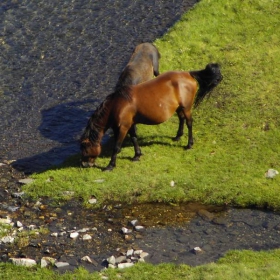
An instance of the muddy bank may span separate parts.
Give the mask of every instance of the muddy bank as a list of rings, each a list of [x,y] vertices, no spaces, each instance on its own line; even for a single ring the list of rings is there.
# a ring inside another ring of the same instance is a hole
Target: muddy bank
[[[146,41],[151,42],[165,33],[181,16],[185,12],[195,4],[198,0],[158,1],[113,1],[109,0],[101,1],[61,1],[57,2],[47,1],[32,1],[6,0],[1,2],[0,11],[1,22],[0,47],[0,73],[1,77],[0,86],[0,108],[1,112],[0,133],[0,161],[6,159],[17,161],[12,165],[18,169],[27,172],[39,171],[62,161],[68,156],[78,152],[77,141],[86,124],[88,118],[102,99],[111,92],[123,67],[127,63],[133,49],[138,44]]]

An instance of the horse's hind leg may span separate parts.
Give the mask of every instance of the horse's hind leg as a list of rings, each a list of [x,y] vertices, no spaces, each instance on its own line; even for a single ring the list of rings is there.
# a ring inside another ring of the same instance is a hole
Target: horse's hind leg
[[[186,149],[191,149],[193,145],[193,141],[192,126],[193,121],[192,117],[191,110],[183,110],[185,118],[186,118],[186,124],[188,128],[188,143],[186,147]]]
[[[139,161],[141,154],[142,156],[141,150],[140,148],[137,140],[136,127],[137,126],[133,125],[132,126],[130,129],[128,133],[130,134],[131,140],[133,144],[135,153],[134,158],[133,156],[132,161]]]
[[[177,112],[176,110],[179,120],[179,125],[178,130],[176,136],[177,137],[172,138],[174,142],[175,141],[181,140],[180,139],[183,134],[184,130],[184,128],[185,116],[182,109],[180,107],[178,110],[177,108]]]

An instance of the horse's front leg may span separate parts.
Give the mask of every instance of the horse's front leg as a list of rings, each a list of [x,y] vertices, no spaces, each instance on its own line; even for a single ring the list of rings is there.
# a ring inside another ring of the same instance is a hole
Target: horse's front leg
[[[134,147],[135,154],[133,158],[132,157],[132,161],[139,161],[141,154],[142,156],[141,150],[140,148],[137,140],[136,125],[132,125],[132,126],[129,131],[129,132],[131,139],[132,142]]]
[[[113,170],[116,166],[116,161],[117,155],[121,150],[122,144],[125,137],[128,131],[128,130],[126,127],[122,126],[114,130],[115,140],[115,144],[111,158],[111,159],[108,165],[103,171],[109,171]]]
[[[185,116],[183,112],[182,108],[180,108],[176,110],[178,117],[179,121],[179,125],[177,133],[175,137],[171,139],[174,141],[179,141],[181,137],[183,134],[184,130]]]

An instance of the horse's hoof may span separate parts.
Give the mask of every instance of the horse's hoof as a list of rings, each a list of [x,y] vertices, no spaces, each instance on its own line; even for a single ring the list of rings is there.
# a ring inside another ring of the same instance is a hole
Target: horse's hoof
[[[188,145],[184,148],[187,150],[193,149],[192,148],[192,146],[190,145]]]
[[[108,166],[102,170],[104,171],[102,172],[109,172],[113,170],[115,168],[112,166]]]
[[[132,158],[132,161],[135,162],[140,161],[140,157],[136,157]]]
[[[179,141],[181,137],[173,137],[172,140],[175,141]]]

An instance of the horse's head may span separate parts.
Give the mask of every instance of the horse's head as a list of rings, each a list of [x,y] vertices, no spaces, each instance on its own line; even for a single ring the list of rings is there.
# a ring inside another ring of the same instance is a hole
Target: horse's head
[[[81,158],[81,163],[83,167],[91,167],[95,165],[95,161],[98,156],[100,155],[101,151],[101,145],[98,143],[92,143],[87,137],[86,139],[82,139],[81,142],[80,147],[82,155]]]
[[[213,78],[211,82],[216,86],[217,85],[222,81],[223,77],[221,73],[219,64],[215,63],[211,63],[206,66],[205,70],[213,76]]]

